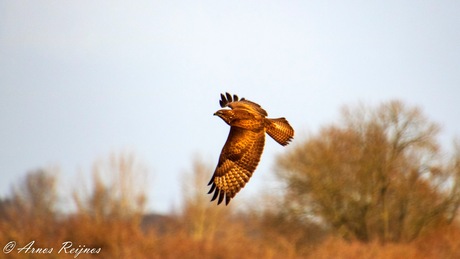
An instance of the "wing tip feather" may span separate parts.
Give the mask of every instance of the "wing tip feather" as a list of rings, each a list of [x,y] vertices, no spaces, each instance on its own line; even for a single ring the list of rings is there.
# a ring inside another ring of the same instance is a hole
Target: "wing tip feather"
[[[232,198],[230,195],[223,190],[220,190],[217,186],[213,181],[213,179],[211,179],[211,182],[207,185],[212,184],[210,189],[208,192],[208,194],[214,193],[210,201],[211,202],[215,201],[217,198],[217,205],[220,205],[225,199],[225,205],[228,205],[230,202]]]
[[[241,99],[235,94],[233,94],[233,97],[230,93],[226,92],[224,93],[226,94],[221,93],[220,96],[221,96],[221,100],[219,100],[219,103],[222,108],[223,108],[227,107],[229,103],[240,101],[246,100],[244,99],[246,98],[241,98]]]

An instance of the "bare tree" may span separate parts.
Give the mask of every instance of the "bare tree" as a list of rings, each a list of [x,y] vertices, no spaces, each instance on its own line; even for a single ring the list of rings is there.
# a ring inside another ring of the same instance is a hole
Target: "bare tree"
[[[454,143],[454,154],[452,157],[451,162],[446,171],[448,172],[452,172],[452,175],[449,175],[450,185],[446,187],[446,191],[451,199],[450,204],[451,206],[448,212],[448,220],[451,224],[456,218],[458,210],[460,206],[460,141],[456,140]]]
[[[23,216],[27,216],[31,218],[47,220],[54,218],[56,212],[58,199],[57,188],[57,169],[39,169],[29,172],[21,183],[13,188],[13,194],[12,201]]]
[[[131,219],[135,218],[139,219],[143,215],[146,201],[146,168],[138,163],[133,154],[121,154],[119,155],[113,154],[105,161],[96,162],[93,166],[92,172],[93,182],[93,187],[91,191],[74,191],[74,200],[80,214],[87,215],[93,218],[97,221],[101,221],[109,219]]]
[[[58,200],[57,185],[57,175],[58,171],[54,168],[47,168],[45,169],[39,169],[29,172],[18,184],[13,186],[12,194],[8,197],[4,199],[0,199],[0,227],[3,237],[16,238],[23,236],[30,238],[36,238],[41,237],[44,242],[56,235],[60,229],[53,223],[57,221],[58,210],[57,205]]]
[[[206,188],[210,172],[213,171],[211,166],[206,164],[200,159],[196,158],[193,163],[192,171],[184,174],[182,185],[184,197],[183,196],[184,203],[181,216],[186,225],[184,227],[195,240],[205,240],[206,238],[207,243],[211,244],[219,231],[223,229],[228,223],[231,212],[230,207],[224,208],[216,206],[212,206],[208,195],[206,195]]]
[[[442,162],[436,137],[440,127],[429,121],[418,108],[406,107],[401,101],[392,101],[375,108],[361,106],[343,109],[341,124],[326,126],[317,134],[310,137],[292,151],[279,158],[278,175],[286,184],[288,190],[285,198],[287,207],[299,216],[311,215],[318,217],[337,233],[345,237],[365,241],[376,239],[383,241],[391,241],[412,240],[427,228],[445,220],[449,208],[453,209],[453,196],[455,192],[446,193],[444,188],[454,177],[453,170],[446,170]]]

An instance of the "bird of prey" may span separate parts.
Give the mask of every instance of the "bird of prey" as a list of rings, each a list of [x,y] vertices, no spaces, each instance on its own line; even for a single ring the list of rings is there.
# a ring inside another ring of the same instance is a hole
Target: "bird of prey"
[[[211,201],[218,199],[217,204],[219,204],[225,199],[226,206],[231,200],[249,180],[256,168],[260,160],[263,151],[266,133],[282,146],[286,145],[293,139],[294,131],[285,118],[266,118],[267,112],[256,103],[237,96],[227,93],[221,95],[220,106],[224,108],[228,107],[232,109],[222,109],[213,114],[218,116],[230,126],[230,131],[226,142],[221,152],[217,166],[211,179],[208,185],[212,185],[208,194],[214,193]]]

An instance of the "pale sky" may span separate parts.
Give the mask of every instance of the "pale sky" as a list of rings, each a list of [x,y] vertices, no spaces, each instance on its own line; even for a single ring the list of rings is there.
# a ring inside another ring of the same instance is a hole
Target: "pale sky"
[[[411,105],[420,106],[431,120],[443,125],[441,138],[445,144],[460,133],[460,1],[201,1],[110,1],[78,0],[42,1],[0,0],[0,196],[5,197],[27,172],[40,167],[57,166],[61,169],[60,183],[70,189],[82,180],[79,171],[89,172],[93,161],[106,157],[112,152],[131,151],[149,168],[149,210],[165,212],[181,203],[181,174],[191,168],[194,156],[199,155],[214,166],[230,128],[212,113],[219,109],[219,93],[227,91],[259,103],[266,109],[271,117],[286,117],[297,132],[295,141],[327,124],[338,120],[340,107],[363,102],[371,105],[397,98]],[[270,175],[276,155],[289,150],[267,138],[265,152],[258,168],[251,180],[235,199],[257,195],[265,186],[265,176]]]

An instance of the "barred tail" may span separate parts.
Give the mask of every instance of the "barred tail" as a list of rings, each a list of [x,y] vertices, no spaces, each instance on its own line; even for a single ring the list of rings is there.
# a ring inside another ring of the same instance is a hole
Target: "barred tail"
[[[285,118],[277,118],[275,119],[265,118],[265,126],[267,134],[270,136],[281,145],[284,146],[288,144],[292,140],[294,135],[294,131],[293,129]]]

